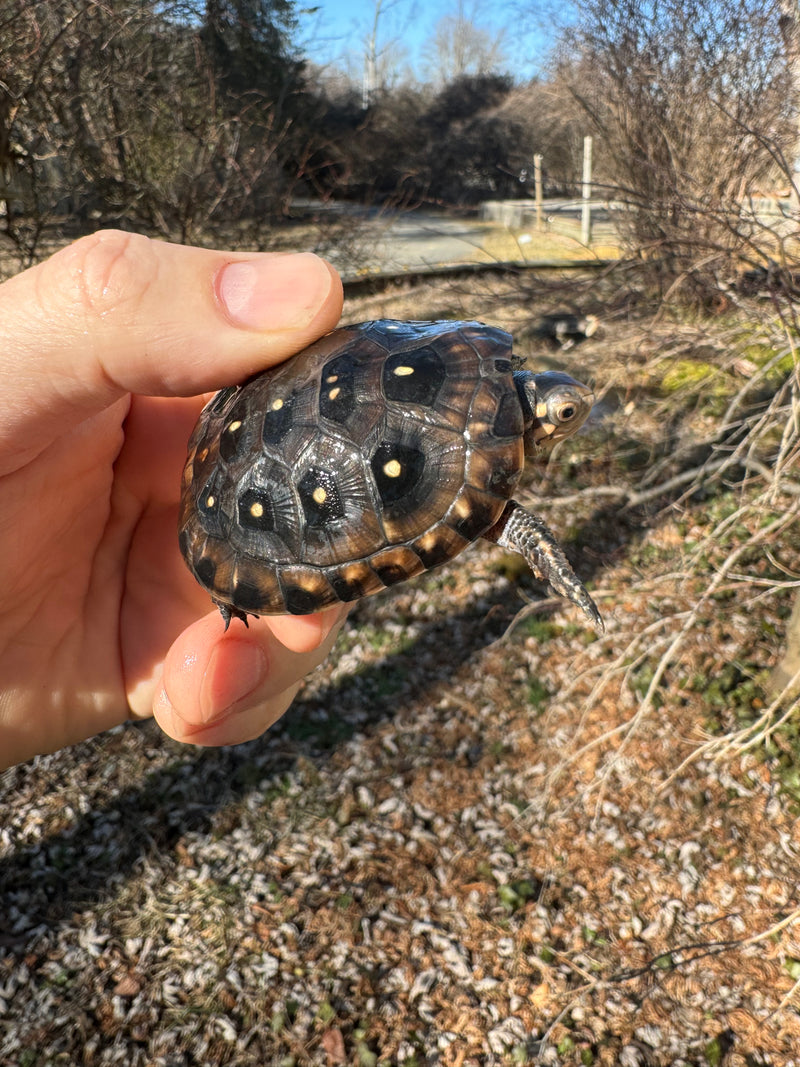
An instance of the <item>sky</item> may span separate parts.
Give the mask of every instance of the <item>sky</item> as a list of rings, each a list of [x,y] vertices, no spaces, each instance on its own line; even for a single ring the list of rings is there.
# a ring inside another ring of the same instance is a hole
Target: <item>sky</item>
[[[300,21],[299,39],[308,58],[314,63],[329,64],[348,70],[352,76],[360,77],[363,66],[364,42],[371,32],[375,16],[376,0],[308,0],[295,5]],[[425,46],[440,18],[458,13],[459,0],[382,0],[377,39],[378,49],[390,46],[400,66],[409,68],[418,79],[426,80]],[[549,25],[542,18],[520,17],[520,6],[494,0],[473,0],[461,3],[465,14],[479,27],[495,34],[505,30],[503,41],[507,71],[520,80],[536,72],[546,49]]]

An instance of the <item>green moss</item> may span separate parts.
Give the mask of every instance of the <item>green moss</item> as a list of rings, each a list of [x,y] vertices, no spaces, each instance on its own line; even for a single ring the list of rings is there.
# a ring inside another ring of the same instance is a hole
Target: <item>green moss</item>
[[[782,349],[770,344],[754,342],[747,345],[742,352],[742,356],[750,361],[761,370],[772,363],[766,374],[766,380],[770,385],[784,380],[794,369],[795,361],[791,351],[786,351],[781,355]]]
[[[713,1038],[705,1047],[704,1053],[707,1064],[711,1067],[718,1067],[722,1062],[724,1051],[720,1042],[717,1038]]]
[[[582,935],[585,941],[590,944],[595,944],[604,945],[608,944],[608,940],[599,932],[585,925],[582,928]]]
[[[736,378],[710,363],[697,360],[677,360],[669,365],[661,379],[659,387],[662,396],[670,397],[683,392],[695,393],[700,403],[702,411],[709,415],[721,415],[730,399],[737,391],[739,387]]]
[[[670,365],[662,377],[660,385],[662,393],[668,396],[685,389],[709,383],[722,376],[722,372],[712,364],[704,362],[697,362],[690,360],[678,360]]]
[[[563,633],[563,626],[553,622],[534,615],[530,615],[519,623],[515,630],[517,634],[533,638],[539,643],[545,643],[549,641]]]
[[[526,695],[527,703],[540,712],[547,703],[552,695],[550,690],[546,684],[535,678],[531,678],[526,684]]]
[[[329,1025],[336,1017],[336,1011],[326,998],[319,1005],[316,1015],[318,1021],[323,1027]]]

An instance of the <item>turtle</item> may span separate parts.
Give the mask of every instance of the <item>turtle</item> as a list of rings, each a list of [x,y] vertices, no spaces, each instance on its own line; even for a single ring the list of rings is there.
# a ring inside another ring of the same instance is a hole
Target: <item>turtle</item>
[[[500,328],[475,321],[399,321],[386,318],[337,328],[287,361],[217,393],[202,410],[189,442],[179,509],[179,545],[189,569],[220,610],[227,630],[231,620],[266,614],[309,614],[334,604],[358,600],[451,560],[479,537],[522,554],[536,577],[580,607],[599,630],[603,626],[600,613],[544,521],[512,499],[526,459],[574,433],[586,419],[594,402],[592,390],[561,371],[530,372],[512,352],[512,336]]]

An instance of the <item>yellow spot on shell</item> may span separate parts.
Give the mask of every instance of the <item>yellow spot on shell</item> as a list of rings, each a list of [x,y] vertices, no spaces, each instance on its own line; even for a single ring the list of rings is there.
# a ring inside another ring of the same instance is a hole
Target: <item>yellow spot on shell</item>
[[[326,501],[328,493],[322,486],[317,486],[312,493],[312,498],[316,504],[321,505]]]
[[[249,510],[252,517],[256,519],[263,517],[264,512],[264,508],[262,503],[258,501],[254,501],[251,506]]]
[[[383,467],[383,472],[387,477],[394,478],[398,477],[402,471],[402,464],[396,459],[390,459]]]
[[[271,405],[271,409],[275,411],[280,410],[284,404],[284,400],[280,398],[276,398]]]
[[[330,384],[338,381],[338,375],[334,374],[332,374],[326,378],[326,383]]]
[[[216,503],[216,500],[213,493],[206,498],[205,504],[206,508],[210,509],[214,507]]]
[[[414,372],[414,367],[407,365],[399,365],[393,369],[393,373],[397,376],[402,377],[412,375]]]
[[[337,386],[329,391],[328,398],[333,401],[338,397],[341,391],[340,387]]]
[[[240,428],[242,424],[241,420],[235,420],[229,424],[227,428],[227,432],[235,432]]]

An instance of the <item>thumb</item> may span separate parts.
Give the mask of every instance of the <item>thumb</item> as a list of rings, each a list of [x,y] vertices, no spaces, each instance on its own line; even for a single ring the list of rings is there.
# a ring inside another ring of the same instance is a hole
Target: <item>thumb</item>
[[[19,457],[19,443],[27,438],[37,452],[65,430],[129,393],[166,396],[190,396],[234,383],[290,355],[335,326],[341,311],[341,284],[333,268],[313,254],[231,253],[175,245],[117,231],[100,231],[78,241],[0,286],[0,394],[5,398],[0,423],[0,450],[13,446]]]

